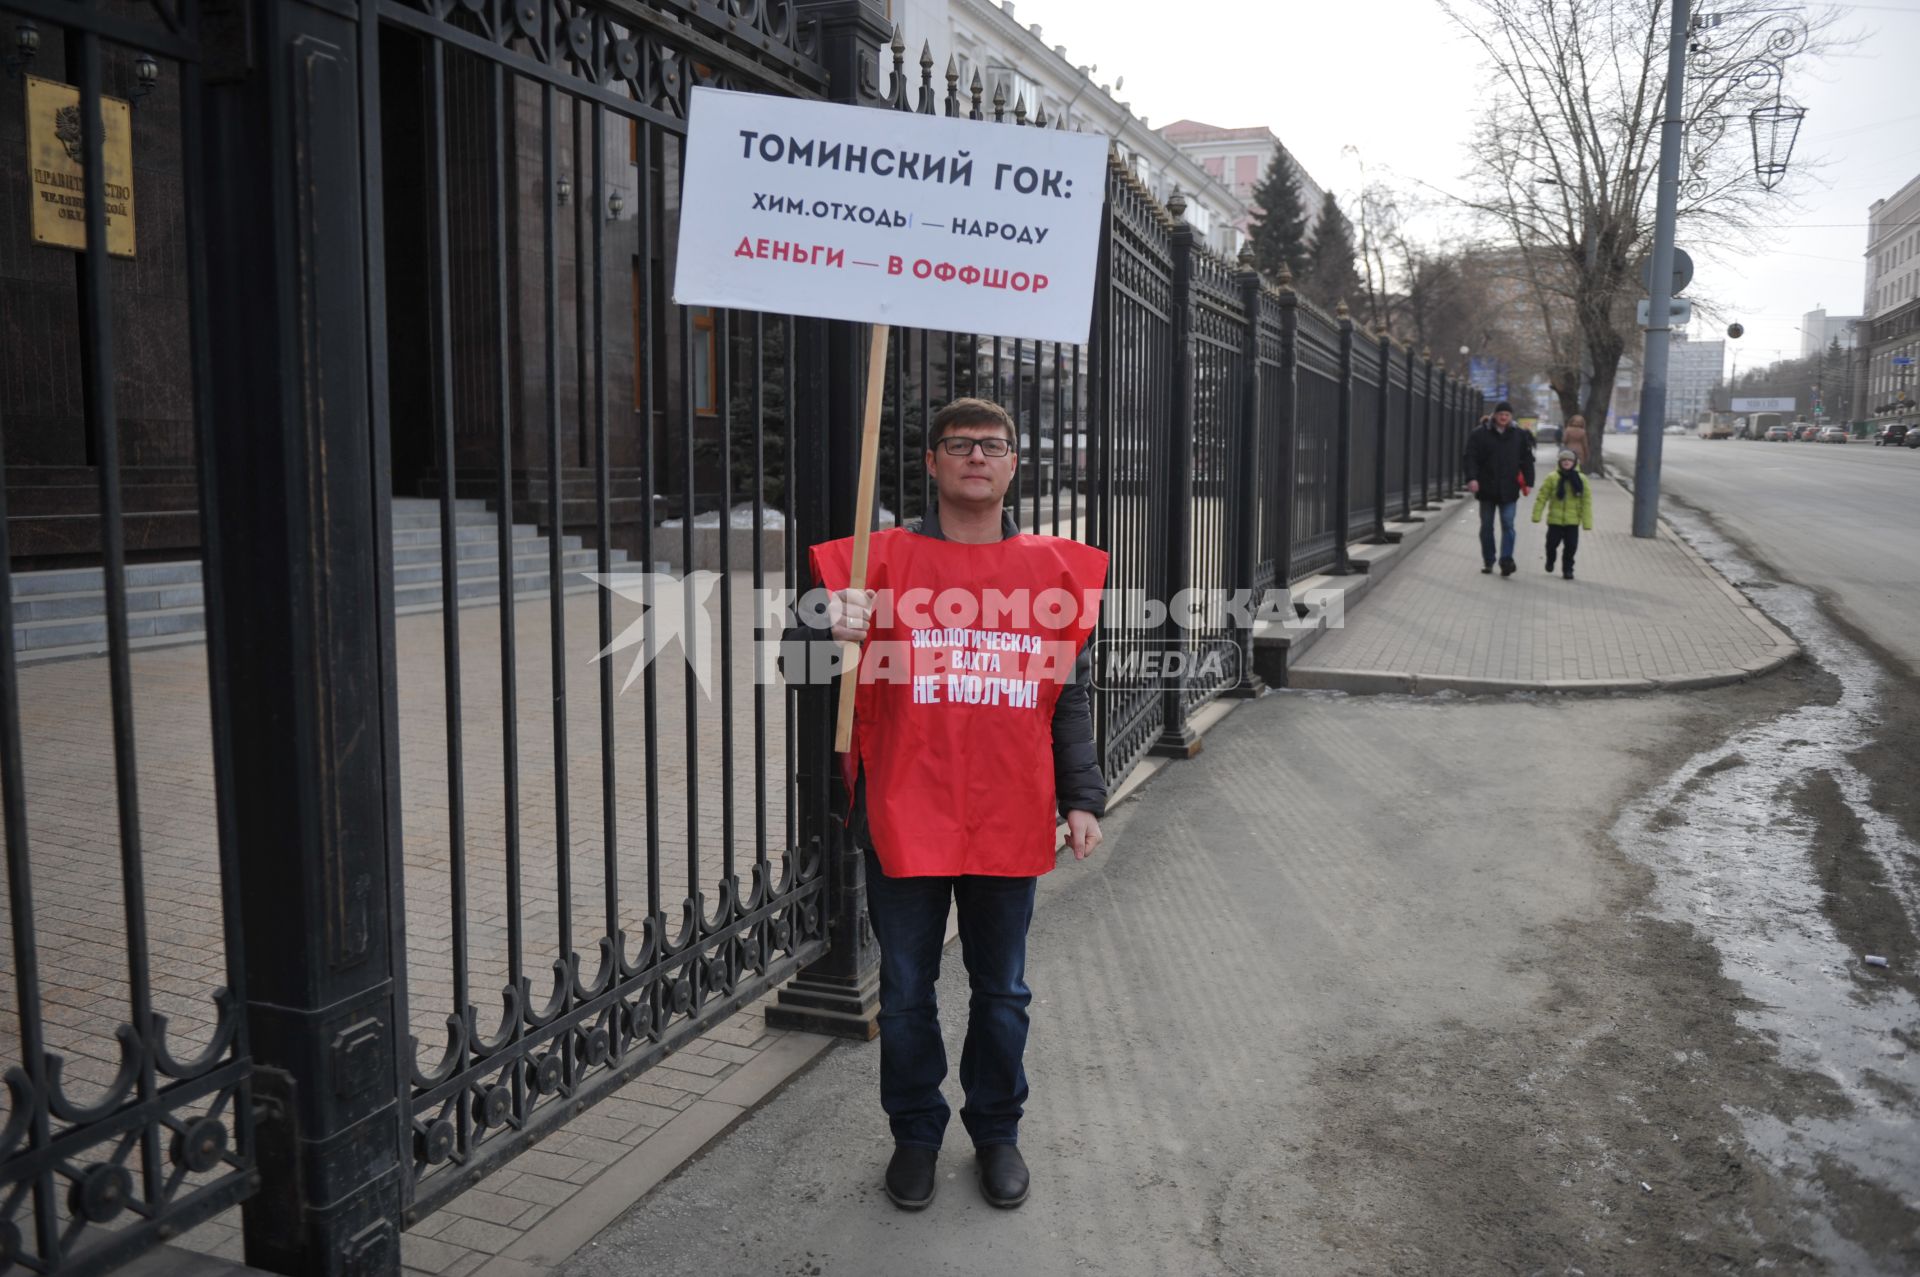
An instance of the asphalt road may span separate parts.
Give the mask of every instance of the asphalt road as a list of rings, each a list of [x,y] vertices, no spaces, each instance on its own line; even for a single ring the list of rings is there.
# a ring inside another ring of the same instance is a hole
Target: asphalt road
[[[1860,442],[1845,445],[1708,440],[1672,435],[1663,438],[1663,490],[1705,514],[1789,579],[1815,590],[1878,646],[1920,675],[1920,449],[1887,449]],[[1609,457],[1628,468],[1633,464],[1634,439],[1609,438]]]

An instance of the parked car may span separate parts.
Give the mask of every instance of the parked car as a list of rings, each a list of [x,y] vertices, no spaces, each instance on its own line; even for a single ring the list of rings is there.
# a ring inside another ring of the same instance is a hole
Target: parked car
[[[1563,438],[1561,426],[1546,423],[1542,423],[1535,428],[1534,436],[1537,443],[1545,444],[1549,443],[1558,444]]]
[[[1767,428],[1763,437],[1764,441],[1773,441],[1778,442],[1791,441],[1793,437],[1792,431],[1787,425],[1777,424]]]
[[[1910,425],[1905,435],[1902,447],[1909,449],[1920,449],[1920,426],[1914,426]]]
[[[1876,446],[1903,446],[1910,432],[1909,426],[1904,423],[1894,423],[1884,427],[1877,433],[1875,441]]]
[[[1850,442],[1850,436],[1848,431],[1845,427],[1837,426],[1827,426],[1820,429],[1817,441],[1844,444]]]
[[[1796,441],[1810,441],[1817,438],[1818,427],[1811,423],[1800,422],[1795,424],[1792,428],[1794,432],[1793,437]]]

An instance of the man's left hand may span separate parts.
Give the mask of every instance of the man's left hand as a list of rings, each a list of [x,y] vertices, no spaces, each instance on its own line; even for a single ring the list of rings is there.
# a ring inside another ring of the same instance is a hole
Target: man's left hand
[[[1076,810],[1067,812],[1068,840],[1077,860],[1084,860],[1099,846],[1103,838],[1099,819],[1090,812]]]

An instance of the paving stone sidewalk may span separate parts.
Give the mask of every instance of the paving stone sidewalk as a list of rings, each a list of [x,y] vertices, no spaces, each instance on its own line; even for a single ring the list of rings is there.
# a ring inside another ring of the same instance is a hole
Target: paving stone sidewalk
[[[1595,530],[1582,536],[1574,582],[1544,568],[1545,525],[1530,523],[1531,498],[1522,501],[1514,577],[1482,576],[1476,503],[1469,501],[1439,516],[1448,521],[1366,598],[1346,628],[1325,634],[1287,673],[1290,686],[1363,692],[1452,690],[1487,693],[1527,690],[1622,691],[1708,686],[1747,678],[1778,666],[1797,653],[1797,645],[1663,524],[1657,539],[1631,536],[1631,494],[1609,479],[1595,484]]]
[[[463,1277],[485,1266],[518,1276],[528,1255],[567,1250],[757,1101],[827,1040],[766,1028],[763,998],[675,1053],[407,1232],[401,1247],[408,1273]],[[84,1103],[113,1081],[120,1064],[114,1029],[130,1012],[107,663],[92,658],[24,667],[20,672],[22,748],[46,1039],[61,1058],[68,1092]],[[206,649],[195,644],[132,653],[133,704],[152,995],[176,1056],[197,1054],[215,1030],[212,989],[227,982],[220,908]],[[788,841],[786,697],[773,685],[755,705],[752,580],[737,571],[731,581],[735,633],[731,719],[718,695],[689,697],[683,661],[657,663],[659,729],[655,747],[662,896],[674,916],[690,882],[711,894],[732,842],[738,874],[749,875],[762,840],[776,859]],[[525,600],[514,607],[521,881],[528,970],[544,971],[558,954],[558,924],[564,912],[591,971],[606,908],[596,594],[567,596],[563,663],[571,711],[565,718],[571,819],[565,831],[556,823],[555,710],[548,601]],[[399,617],[395,629],[410,1021],[423,1065],[438,1060],[452,997],[454,893],[442,621],[438,612]],[[502,847],[507,820],[500,610],[487,605],[459,611],[467,974],[491,1035],[505,978],[508,886]],[[645,696],[639,685],[613,700],[616,777],[614,803],[621,926],[635,936],[648,907]],[[234,1261],[243,1252],[237,1210],[185,1233],[179,1248]],[[19,1031],[12,997],[0,999],[0,1061],[20,1058]],[[612,607],[616,636],[641,613],[624,598]],[[563,846],[572,872],[563,906],[556,870]],[[10,952],[11,922],[0,910],[0,953]],[[616,657],[616,693],[632,657]]]

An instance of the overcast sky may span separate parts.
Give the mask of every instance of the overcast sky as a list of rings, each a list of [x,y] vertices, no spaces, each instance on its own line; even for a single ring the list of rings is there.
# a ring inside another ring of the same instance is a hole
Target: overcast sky
[[[1407,191],[1464,192],[1472,182],[1465,146],[1485,71],[1472,47],[1431,0],[1377,0],[1361,5],[1233,0],[1172,5],[1155,0],[1017,0],[1020,21],[1042,23],[1048,43],[1064,43],[1071,62],[1097,64],[1099,82],[1126,81],[1116,95],[1157,127],[1185,116],[1224,126],[1270,125],[1316,179],[1345,196],[1362,185],[1358,163],[1342,149],[1357,146],[1370,179],[1388,178]],[[1858,314],[1862,305],[1867,207],[1920,173],[1920,98],[1913,69],[1920,60],[1920,0],[1877,0],[1871,4],[1837,6],[1844,26],[1865,36],[1848,56],[1818,64],[1804,57],[1790,72],[1789,93],[1810,109],[1794,154],[1797,198],[1773,197],[1764,211],[1776,230],[1762,253],[1730,260],[1699,260],[1694,292],[1710,296],[1748,329],[1732,351],[1741,368],[1799,354],[1801,315],[1823,304],[1830,314]],[[1190,15],[1188,21],[1167,21],[1169,11]]]

